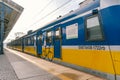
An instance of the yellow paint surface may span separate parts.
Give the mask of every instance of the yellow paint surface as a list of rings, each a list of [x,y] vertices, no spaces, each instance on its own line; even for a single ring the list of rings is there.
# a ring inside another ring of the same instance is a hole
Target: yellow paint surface
[[[49,58],[53,56],[54,56],[54,48],[53,47],[51,48],[45,48],[47,49],[43,48],[42,49],[42,56],[44,56],[44,54],[47,54],[46,58],[48,58],[49,56]],[[50,54],[48,53],[50,50],[51,53]]]
[[[73,64],[84,67],[94,70],[101,71],[99,72],[104,72],[112,74],[114,74],[113,66],[111,57],[109,51],[95,50],[84,50],[70,49],[62,49],[62,60],[63,62],[67,62]]]
[[[37,52],[35,47],[31,46],[27,46],[25,47],[24,48],[24,52],[30,53],[31,54],[37,56]]]
[[[15,49],[21,51],[22,51],[22,46],[15,46],[14,50]]]
[[[117,76],[118,75],[120,75],[120,51],[111,51],[112,53],[114,64]]]
[[[99,50],[82,50],[78,49],[80,50],[76,49],[64,49],[63,47],[62,52],[62,59],[54,58],[54,60],[58,60],[64,62],[65,62],[76,65],[88,68],[93,70],[97,70],[98,71],[107,73],[111,74],[115,74],[116,73],[118,75],[120,75],[120,51],[111,51],[112,55],[111,55],[109,51]],[[34,47],[30,46],[29,47],[25,47],[24,51],[33,55],[37,56],[36,49]],[[17,45],[15,49],[20,50],[21,52],[22,47],[18,46]],[[54,48],[50,48],[50,52],[51,50],[53,57],[54,55]],[[47,47],[46,52],[47,54],[49,50],[49,49]],[[42,48],[42,53],[45,49],[46,48]],[[115,68],[115,72],[113,68],[113,66]],[[112,57],[113,59],[111,59]],[[113,62],[111,61],[113,60]]]

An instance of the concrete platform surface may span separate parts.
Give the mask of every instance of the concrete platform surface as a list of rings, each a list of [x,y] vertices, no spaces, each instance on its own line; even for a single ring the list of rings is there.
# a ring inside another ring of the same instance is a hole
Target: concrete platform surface
[[[8,59],[10,63],[10,64],[7,66],[12,65],[13,68],[15,73],[17,76],[18,80],[61,80],[61,79],[52,74],[41,68],[32,63],[21,57],[15,54],[14,54],[11,52],[7,50],[4,50],[4,52]],[[14,79],[9,79],[12,80]],[[8,78],[7,80],[9,80]]]
[[[14,70],[12,66],[6,56],[7,55],[2,55],[4,54],[0,55],[0,80],[18,80],[18,78],[15,72],[14,71]]]
[[[15,71],[16,74],[19,80],[105,80],[105,79],[92,75],[82,72],[76,70],[60,65],[44,60],[30,55],[22,53],[22,52],[15,51],[7,48],[5,49],[5,53],[9,60],[12,66]]]

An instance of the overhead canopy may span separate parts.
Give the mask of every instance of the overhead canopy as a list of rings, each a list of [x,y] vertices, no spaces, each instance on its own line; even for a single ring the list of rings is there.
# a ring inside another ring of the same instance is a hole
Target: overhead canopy
[[[10,0],[0,0],[0,9],[3,8],[4,5],[4,40],[6,38],[10,31],[13,27],[16,22],[21,14],[23,10],[23,8],[19,5]],[[1,16],[1,12],[0,10],[0,14]],[[0,24],[1,26],[1,22]]]

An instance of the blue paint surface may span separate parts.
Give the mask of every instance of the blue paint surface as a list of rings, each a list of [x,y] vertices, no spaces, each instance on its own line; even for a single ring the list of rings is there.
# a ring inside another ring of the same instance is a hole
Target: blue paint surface
[[[86,31],[85,33],[86,27],[86,19],[91,16],[93,16],[93,14],[91,13],[84,15],[86,16],[79,17],[73,20],[63,23],[60,22],[62,22],[75,17],[88,11],[91,10],[91,11],[96,8],[100,6],[99,0],[94,0],[96,1],[87,6],[82,9],[80,9],[67,16],[66,16],[47,25],[42,28],[41,28],[34,32],[30,35],[27,37],[25,38],[28,38],[36,35],[37,37],[41,34],[43,34],[43,37],[42,44],[41,46],[38,40],[36,42],[37,46],[36,50],[37,49],[38,54],[41,54],[42,52],[42,47],[44,44],[45,39],[46,41],[46,32],[49,30],[53,32],[52,41],[52,43],[51,44],[47,43],[46,46],[54,46],[54,57],[59,58],[61,57],[61,46],[65,46],[68,45],[66,46],[83,45],[120,45],[120,5],[111,6],[106,8],[102,9],[99,10],[98,13],[100,20],[101,28],[103,33],[104,39],[102,40],[87,41],[86,38]],[[68,39],[66,39],[66,26],[67,26],[77,23],[78,25],[78,38]],[[55,30],[59,27],[61,27],[62,31],[62,36],[61,41],[59,40],[55,40]],[[35,46],[32,44],[28,44],[30,45],[25,45],[28,46]],[[53,27],[49,29],[45,29],[50,27],[53,26]],[[36,33],[38,34],[35,34]]]

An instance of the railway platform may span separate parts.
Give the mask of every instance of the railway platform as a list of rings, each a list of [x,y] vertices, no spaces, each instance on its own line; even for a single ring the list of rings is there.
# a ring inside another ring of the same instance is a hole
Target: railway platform
[[[35,57],[27,54],[25,54],[21,52],[16,51],[6,48],[5,47],[4,52],[5,54],[0,55],[0,80],[106,80],[104,79],[87,73],[72,69],[72,68],[67,67],[51,62]]]

